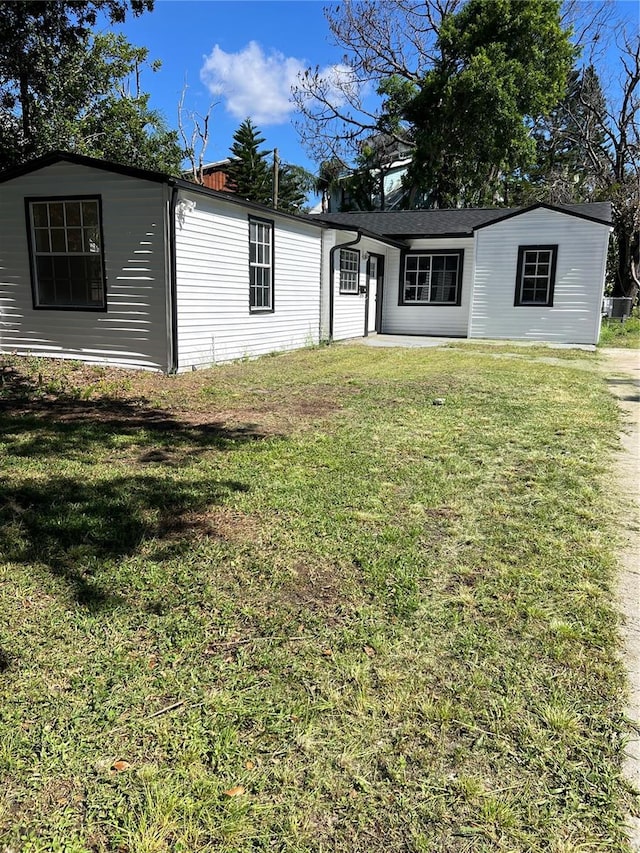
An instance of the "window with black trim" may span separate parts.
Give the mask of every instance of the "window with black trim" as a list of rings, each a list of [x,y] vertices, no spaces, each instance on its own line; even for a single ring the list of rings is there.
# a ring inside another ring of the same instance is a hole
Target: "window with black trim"
[[[102,241],[100,197],[85,198],[48,199],[28,200],[27,205],[33,280],[34,306],[42,308],[105,309],[104,259]]]
[[[515,299],[515,306],[552,306],[555,281],[555,277],[558,245],[533,245],[531,246],[519,246]]]
[[[459,305],[461,298],[461,287],[463,263],[463,250],[440,251],[407,253],[404,258],[404,269],[403,284],[401,288],[401,304],[418,304]]]
[[[250,311],[255,312],[273,311],[273,223],[267,220],[249,218],[249,265],[250,287]]]
[[[341,294],[358,294],[359,290],[359,251],[351,249],[341,249],[339,257],[339,289]]]

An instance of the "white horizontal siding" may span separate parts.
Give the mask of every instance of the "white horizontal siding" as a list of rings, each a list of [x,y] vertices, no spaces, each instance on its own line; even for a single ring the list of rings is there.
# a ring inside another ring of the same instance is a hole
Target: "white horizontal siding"
[[[546,209],[537,209],[476,231],[476,271],[470,329],[470,338],[506,338],[536,340],[564,343],[595,344],[598,338],[609,230],[607,226]],[[542,245],[558,245],[558,252],[553,307],[514,306],[519,245]]]
[[[165,189],[163,185],[84,166],[62,162],[0,184],[0,351],[68,358],[119,366],[167,369],[167,321]],[[24,199],[29,197],[69,196],[100,195],[102,207],[107,300],[107,312],[34,309],[29,266],[28,241]]]
[[[358,293],[340,293],[340,245],[349,243],[356,239],[357,232],[338,232],[335,237],[336,249],[334,253],[333,274],[333,340],[341,340],[364,336],[365,328],[365,310],[366,262],[363,257],[366,247],[362,240],[353,246],[345,245],[344,249],[350,249],[358,252],[359,263],[358,284]]]
[[[274,220],[274,309],[273,313],[251,314],[249,308],[249,209],[218,199],[182,191],[179,198],[195,202],[194,208],[176,217],[176,253],[178,352],[179,370],[302,347],[319,342],[320,310],[321,228],[268,213],[262,217]]]
[[[441,239],[415,239],[410,242],[410,250],[429,250],[452,249],[464,251],[461,306],[435,305],[399,305],[401,283],[400,253],[395,254],[388,270],[383,307],[382,332],[389,334],[401,334],[466,337],[468,330],[470,304],[473,285],[473,238],[445,238]]]
[[[359,290],[362,289],[362,294],[340,293],[340,245],[356,240],[357,232],[334,231],[326,234],[325,239],[326,247],[335,248],[333,255],[333,282],[328,286],[333,287],[333,340],[341,340],[365,336],[365,318],[367,274],[367,262],[364,254],[375,254],[384,257],[384,278],[383,295],[387,290],[389,278],[389,259],[399,251],[373,238],[363,237],[353,246],[345,245],[345,249],[353,249],[359,252],[360,265],[358,278]],[[329,269],[329,256],[327,252],[325,260],[326,265]],[[385,295],[377,297],[385,299]]]

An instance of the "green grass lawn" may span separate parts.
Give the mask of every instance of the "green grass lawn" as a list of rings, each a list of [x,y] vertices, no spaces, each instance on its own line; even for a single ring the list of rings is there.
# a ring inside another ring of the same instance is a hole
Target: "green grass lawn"
[[[449,853],[623,851],[623,813],[632,800],[620,777],[624,680],[619,660],[610,519],[615,513],[608,458],[615,442],[617,411],[600,378],[554,350],[560,364],[450,349],[396,350],[336,345],[172,378],[5,357],[2,370],[0,428],[2,556],[0,567],[0,850],[15,853],[163,853],[285,851]]]
[[[636,309],[633,315],[623,322],[619,320],[608,319],[604,319],[602,324],[600,337],[599,346],[605,346],[625,348],[640,349],[640,317]]]

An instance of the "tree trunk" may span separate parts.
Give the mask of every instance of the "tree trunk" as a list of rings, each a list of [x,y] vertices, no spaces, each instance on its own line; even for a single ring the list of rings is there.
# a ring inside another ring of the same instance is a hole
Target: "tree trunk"
[[[630,234],[622,223],[615,227],[614,232],[615,236],[617,253],[615,265],[614,285],[612,296],[634,298],[638,291],[638,283],[634,278],[633,273],[637,267],[637,261],[634,257],[638,250],[637,246],[633,246],[635,235]]]

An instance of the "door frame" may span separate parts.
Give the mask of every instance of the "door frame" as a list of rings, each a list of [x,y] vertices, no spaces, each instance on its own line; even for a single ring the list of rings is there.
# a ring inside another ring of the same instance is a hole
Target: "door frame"
[[[384,266],[385,256],[374,252],[370,252],[366,262],[366,286],[364,316],[364,335],[366,338],[369,334],[369,311],[370,289],[370,258],[375,257],[377,261],[376,290],[376,299],[374,329],[374,333],[380,333],[382,318],[382,304],[384,273]]]

